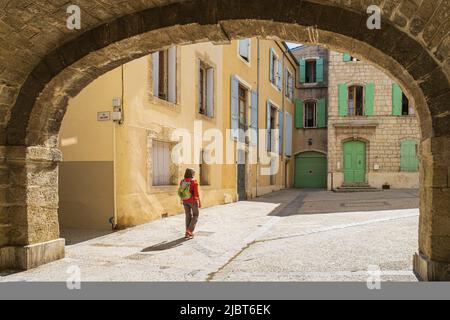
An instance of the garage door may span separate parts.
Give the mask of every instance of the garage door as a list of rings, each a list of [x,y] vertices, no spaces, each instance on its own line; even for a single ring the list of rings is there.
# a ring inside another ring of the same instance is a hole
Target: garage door
[[[316,152],[307,152],[301,154],[296,157],[295,178],[295,184],[296,188],[327,188],[327,159],[326,155]]]

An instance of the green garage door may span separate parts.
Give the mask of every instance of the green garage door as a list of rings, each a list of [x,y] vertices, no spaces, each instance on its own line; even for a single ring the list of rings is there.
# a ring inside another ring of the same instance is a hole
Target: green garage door
[[[297,156],[296,160],[295,175],[295,188],[327,188],[327,159],[326,155],[316,152],[306,152]]]

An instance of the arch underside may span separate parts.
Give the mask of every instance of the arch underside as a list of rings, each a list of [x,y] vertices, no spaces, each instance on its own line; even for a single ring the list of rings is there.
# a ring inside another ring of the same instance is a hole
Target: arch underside
[[[349,7],[327,5],[328,1],[260,0],[238,1],[222,1],[198,0],[180,2],[165,6],[132,13],[89,30],[46,55],[28,76],[11,110],[5,133],[0,138],[9,146],[38,145],[55,146],[57,134],[69,99],[75,96],[88,84],[104,73],[122,64],[167,46],[209,41],[217,43],[227,43],[232,39],[257,36],[309,44],[321,44],[335,50],[345,51],[374,64],[399,82],[403,88],[414,100],[420,121],[423,138],[450,134],[450,129],[446,122],[450,119],[449,107],[447,102],[450,98],[449,77],[441,63],[421,42],[394,25],[390,20],[384,19],[381,30],[369,30],[366,26],[367,16],[360,4],[353,4]]]
[[[25,6],[19,1],[10,1],[0,6],[6,13],[0,17],[0,37],[6,46],[0,50],[0,160],[5,161],[0,168],[0,183],[9,190],[4,205],[10,217],[9,245],[18,248],[13,257],[26,256],[24,246],[51,241],[58,237],[57,163],[61,156],[57,149],[58,134],[69,100],[101,75],[127,62],[169,46],[211,41],[218,44],[228,43],[232,39],[252,37],[271,38],[307,44],[321,44],[338,51],[346,52],[373,64],[396,80],[414,103],[419,119],[422,137],[421,150],[421,206],[420,247],[415,262],[415,270],[425,279],[450,280],[450,219],[448,210],[450,203],[450,27],[449,18],[450,2],[446,0],[414,2],[409,0],[394,1],[384,0],[377,1],[383,9],[382,30],[369,30],[366,25],[368,1],[304,0],[177,0],[141,1],[92,0],[89,8],[86,1],[72,0],[71,4],[78,4],[83,8],[85,28],[78,32],[69,32],[65,27],[65,16],[53,15],[48,12],[66,12],[60,1],[47,0],[48,8],[43,9],[38,0]],[[23,268],[29,268],[62,257],[64,250],[60,243],[53,243],[56,253],[39,257],[34,265],[25,260],[12,263]]]

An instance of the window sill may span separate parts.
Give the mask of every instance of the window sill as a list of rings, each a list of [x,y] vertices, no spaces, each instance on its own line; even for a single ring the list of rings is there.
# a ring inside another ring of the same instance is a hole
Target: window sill
[[[204,114],[200,113],[197,112],[196,115],[196,119],[205,121],[209,122],[214,123],[216,122],[216,118],[214,116],[212,117],[208,116]]]

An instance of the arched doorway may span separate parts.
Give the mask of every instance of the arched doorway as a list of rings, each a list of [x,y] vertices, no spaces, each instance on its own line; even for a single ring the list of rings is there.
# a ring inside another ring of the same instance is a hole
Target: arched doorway
[[[346,141],[343,147],[344,169],[344,185],[358,185],[366,183],[366,144],[361,141]]]
[[[22,263],[16,258],[11,263],[26,269],[60,258],[64,253],[59,238],[57,186],[57,168],[62,155],[57,148],[58,134],[68,99],[102,74],[126,62],[171,45],[203,41],[226,42],[231,39],[255,36],[280,38],[298,43],[321,43],[372,62],[396,79],[405,91],[410,93],[418,112],[422,133],[421,153],[422,175],[420,243],[416,263],[416,270],[424,279],[435,280],[450,279],[450,229],[445,222],[449,219],[450,193],[449,177],[450,159],[450,114],[448,104],[450,100],[449,32],[446,16],[450,9],[448,2],[444,0],[431,9],[426,2],[414,4],[407,0],[395,2],[381,1],[383,26],[381,30],[370,30],[366,27],[367,7],[356,2],[337,3],[332,1],[251,0],[247,1],[197,0],[178,2],[163,1],[156,8],[153,2],[135,1],[126,6],[110,3],[109,13],[87,22],[80,31],[67,32],[65,18],[55,23],[55,15],[45,10],[30,6],[30,15],[43,26],[34,30],[33,42],[23,35],[23,20],[8,21],[2,39],[10,39],[8,47],[1,54],[2,61],[8,61],[1,71],[0,158],[2,165],[1,177],[3,188],[8,190],[8,197],[2,200],[2,217],[8,221],[2,225],[0,248],[15,252],[12,256],[23,256],[25,260],[30,249],[36,250],[35,260]],[[4,16],[20,16],[20,7],[8,7]],[[65,7],[55,1],[55,10],[65,11]],[[73,1],[81,6],[83,2]]]
[[[295,188],[327,188],[327,156],[322,153],[312,151],[302,153],[296,156],[295,169]]]

